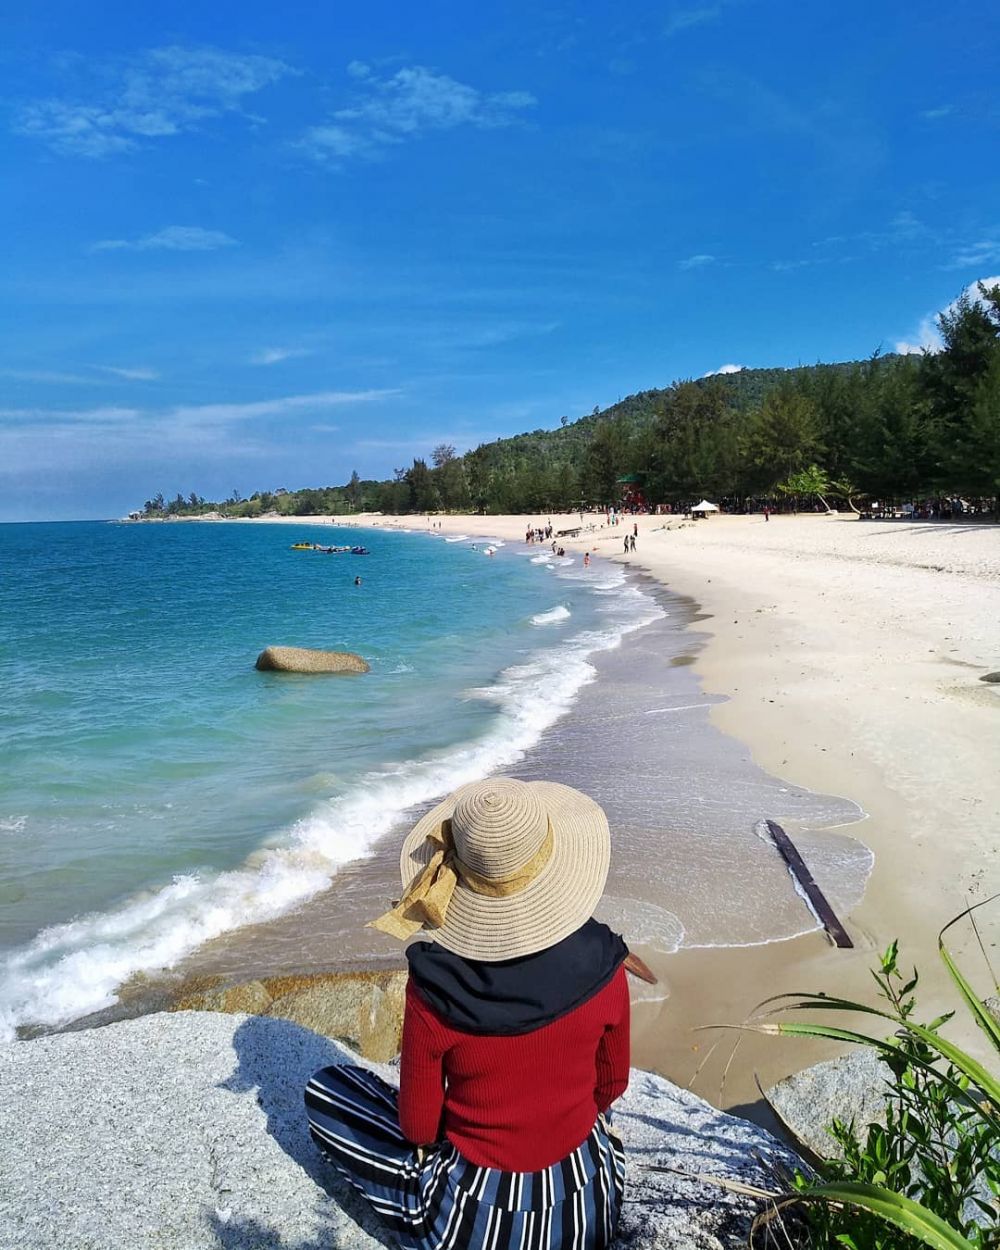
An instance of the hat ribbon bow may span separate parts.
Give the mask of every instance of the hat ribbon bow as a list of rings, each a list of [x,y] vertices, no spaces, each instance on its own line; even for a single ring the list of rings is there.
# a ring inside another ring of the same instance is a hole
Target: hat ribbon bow
[[[455,853],[450,818],[426,836],[426,843],[434,848],[430,860],[391,909],[368,925],[401,940],[406,940],[423,928],[439,928],[444,924],[448,907],[459,880],[475,893],[493,897],[504,897],[517,893],[534,880],[551,857],[553,846],[553,831],[550,819],[545,837],[538,851],[527,862],[505,877],[487,877],[470,868]]]

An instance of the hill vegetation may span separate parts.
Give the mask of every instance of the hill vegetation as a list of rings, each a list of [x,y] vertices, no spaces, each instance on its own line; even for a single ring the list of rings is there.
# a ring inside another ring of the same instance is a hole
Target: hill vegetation
[[[277,488],[212,504],[194,494],[146,501],[146,516],[197,515],[214,509],[231,516],[323,514],[378,510],[389,513],[453,511],[532,513],[608,505],[622,498],[624,476],[648,504],[682,507],[703,494],[736,510],[754,501],[793,496],[835,496],[893,500],[964,497],[988,501],[995,511],[1000,490],[1000,287],[980,288],[978,298],[961,297],[939,320],[944,349],[918,356],[875,356],[865,361],[786,369],[749,369],[637,393],[578,420],[484,444],[460,456],[443,444],[384,482],[361,480],[356,472],[346,484],[289,491]]]

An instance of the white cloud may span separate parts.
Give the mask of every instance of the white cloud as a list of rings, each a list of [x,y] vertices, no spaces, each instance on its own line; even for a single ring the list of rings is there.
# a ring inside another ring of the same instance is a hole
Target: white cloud
[[[90,366],[99,371],[130,381],[153,381],[159,379],[160,375],[158,371],[144,367],[123,367],[103,365]]]
[[[678,267],[682,270],[689,270],[705,266],[715,262],[716,258],[713,254],[698,253],[678,261]]]
[[[723,5],[722,3],[691,8],[673,10],[667,19],[663,29],[664,36],[669,37],[686,30],[717,20],[721,15]]]
[[[901,355],[920,354],[925,351],[932,352],[939,352],[944,345],[937,327],[937,313],[922,318],[915,332],[907,339],[899,340],[894,343],[894,351]]]
[[[947,269],[974,268],[1000,260],[1000,240],[991,238],[964,246],[946,267]]]
[[[221,231],[205,229],[197,226],[169,226],[155,233],[132,240],[122,239],[101,240],[92,245],[91,251],[125,250],[130,251],[166,250],[171,251],[209,251],[238,245],[238,241]]]
[[[221,403],[174,407],[169,415],[174,421],[201,424],[225,423],[287,415],[303,411],[322,411],[332,407],[376,401],[397,396],[401,392],[394,388],[349,392],[326,392],[239,403]]]
[[[229,113],[241,113],[244,99],[294,71],[282,61],[262,56],[235,54],[212,48],[190,48],[174,45],[148,51],[113,70],[112,85],[95,91],[91,100],[52,98],[29,101],[21,105],[15,125],[15,132],[42,142],[55,153],[93,158],[105,157],[134,150],[145,140],[171,136],[197,128],[203,121]]]
[[[717,369],[706,373],[701,376],[705,378],[713,376],[739,373],[744,370],[747,366],[738,364],[728,363],[721,366]]]
[[[110,466],[131,466],[145,480],[152,466],[176,466],[188,475],[192,466],[231,466],[239,462],[273,464],[281,449],[276,447],[273,429],[256,424],[264,418],[299,418],[296,429],[308,429],[338,408],[375,403],[399,394],[398,390],[371,390],[277,397],[262,401],[180,405],[161,409],[107,405],[98,407],[54,410],[37,406],[0,409],[0,479],[23,490],[26,482],[40,480],[40,465],[46,481],[76,479],[94,472],[104,475]]]
[[[954,312],[962,295],[937,313],[929,314],[921,318],[916,331],[907,338],[894,342],[894,350],[900,355],[917,354],[926,351],[934,353],[940,351],[944,346],[939,327],[939,316]],[[1000,284],[1000,275],[993,275],[976,280],[965,287],[962,294],[974,303],[982,303],[979,284],[989,288]]]
[[[87,376],[52,370],[18,369],[1,369],[0,376],[19,381],[24,381],[43,384],[56,384],[93,385],[97,383],[97,379]]]
[[[249,363],[260,366],[267,366],[283,362],[290,359],[305,357],[312,354],[310,349],[299,347],[290,348],[269,348],[263,349],[252,356]]]
[[[336,407],[377,401],[397,396],[400,392],[396,387],[361,391],[323,392],[303,395],[278,397],[260,401],[181,405],[159,410],[109,406],[88,409],[56,410],[35,407],[0,409],[0,423],[25,425],[74,424],[105,426],[109,423],[115,424],[133,422],[145,429],[187,426],[197,428],[292,414],[304,411],[320,412]]]
[[[420,65],[402,68],[390,77],[379,77],[371,67],[355,60],[347,67],[358,92],[352,105],[336,110],[328,122],[308,129],[299,146],[319,162],[334,162],[353,157],[375,158],[389,148],[428,132],[451,130],[465,125],[486,130],[514,124],[537,100],[526,91],[487,93]]]

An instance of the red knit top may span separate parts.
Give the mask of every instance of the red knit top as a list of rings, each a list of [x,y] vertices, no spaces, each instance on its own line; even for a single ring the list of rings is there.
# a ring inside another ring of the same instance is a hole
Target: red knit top
[[[511,1171],[537,1171],[565,1158],[587,1138],[597,1118],[628,1086],[631,1015],[625,969],[620,966],[610,982],[583,1004],[553,1022],[529,1032],[511,1036],[481,1036],[454,1029],[422,999],[412,980],[408,983],[402,1043],[399,1112],[402,1133],[413,1143],[428,1144],[444,1136],[473,1164]]]

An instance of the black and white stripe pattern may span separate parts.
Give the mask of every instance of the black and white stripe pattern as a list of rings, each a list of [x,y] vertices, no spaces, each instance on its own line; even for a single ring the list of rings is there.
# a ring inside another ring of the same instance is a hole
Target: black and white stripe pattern
[[[305,1099],[311,1135],[322,1153],[367,1200],[404,1250],[599,1250],[611,1244],[622,1203],[625,1172],[624,1154],[620,1141],[601,1116],[586,1141],[563,1160],[537,1172],[506,1172],[469,1163],[449,1142],[419,1151],[400,1133],[397,1108],[398,1091],[373,1073],[347,1065],[322,1069],[307,1084]]]

